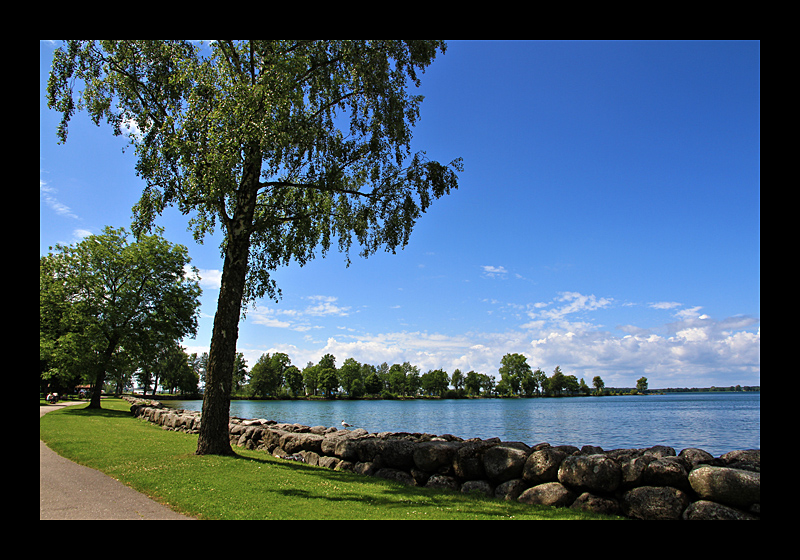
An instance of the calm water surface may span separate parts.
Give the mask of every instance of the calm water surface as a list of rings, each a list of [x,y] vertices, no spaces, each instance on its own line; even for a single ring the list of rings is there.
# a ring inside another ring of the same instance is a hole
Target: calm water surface
[[[606,449],[668,445],[679,451],[688,447],[697,447],[717,456],[732,450],[760,448],[760,393],[679,393],[674,394],[639,396],[514,399],[374,401],[231,401],[231,415],[243,418],[263,418],[282,422],[339,427],[342,420],[371,432],[421,432],[439,435],[450,434],[464,438],[478,437],[483,439],[498,437],[504,441],[521,441],[531,445],[546,442],[556,445],[596,445]],[[164,401],[171,407],[201,411],[202,400]]]

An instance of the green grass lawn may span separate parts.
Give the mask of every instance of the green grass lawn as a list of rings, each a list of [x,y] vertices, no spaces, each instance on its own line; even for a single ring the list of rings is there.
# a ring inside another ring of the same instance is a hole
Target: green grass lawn
[[[167,431],[131,416],[128,402],[115,399],[103,399],[103,410],[87,410],[81,403],[51,412],[40,418],[40,439],[59,454],[76,462],[101,471],[179,512],[202,519],[543,519],[614,519],[575,510],[533,506],[468,496],[455,492],[406,487],[400,483],[277,459],[263,452],[236,448],[237,457],[195,456],[197,435]]]

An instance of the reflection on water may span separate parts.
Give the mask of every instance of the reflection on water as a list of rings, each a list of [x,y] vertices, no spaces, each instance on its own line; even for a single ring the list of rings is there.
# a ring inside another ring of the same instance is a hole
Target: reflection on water
[[[521,441],[531,445],[541,443],[600,446],[606,449],[667,445],[679,450],[689,447],[699,447],[717,456],[735,449],[760,448],[760,393],[681,393],[661,395],[606,397],[512,399],[373,401],[231,401],[231,415],[243,418],[263,418],[283,422],[340,427],[341,420],[374,433],[385,431],[455,435],[463,438],[478,437],[483,439],[498,437],[504,441]],[[165,401],[169,406],[201,411],[203,401]]]

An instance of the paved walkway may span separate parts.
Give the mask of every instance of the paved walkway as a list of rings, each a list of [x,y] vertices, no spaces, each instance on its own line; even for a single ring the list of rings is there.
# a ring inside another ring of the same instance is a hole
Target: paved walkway
[[[40,440],[40,520],[188,520],[193,518],[179,514],[99,471],[80,465],[58,455]],[[87,404],[81,401],[68,401],[46,406],[40,406],[40,417],[49,411],[75,404]]]

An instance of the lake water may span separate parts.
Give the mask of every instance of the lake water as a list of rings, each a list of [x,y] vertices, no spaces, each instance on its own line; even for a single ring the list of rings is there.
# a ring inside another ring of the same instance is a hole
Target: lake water
[[[342,420],[371,432],[421,432],[439,435],[450,434],[464,438],[477,437],[483,439],[498,437],[503,441],[521,441],[531,445],[547,442],[553,445],[596,445],[605,449],[649,447],[655,445],[665,445],[675,448],[676,452],[688,447],[702,448],[715,456],[737,449],[760,449],[760,393],[673,393],[661,395],[565,398],[377,401],[231,401],[231,415],[243,418],[262,418],[281,422],[341,427]],[[202,400],[164,401],[170,407],[201,411]]]

